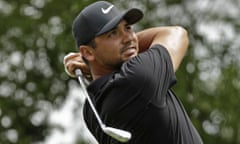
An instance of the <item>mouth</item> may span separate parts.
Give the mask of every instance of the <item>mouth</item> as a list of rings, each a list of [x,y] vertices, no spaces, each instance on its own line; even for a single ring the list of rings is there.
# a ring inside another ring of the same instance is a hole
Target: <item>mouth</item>
[[[136,48],[135,46],[127,46],[129,47],[122,48],[120,52],[120,53],[124,53],[128,51],[133,51],[134,50],[135,52]]]
[[[134,46],[128,46],[130,47],[126,47],[122,49],[121,49],[120,53],[121,53],[123,57],[128,57],[135,56],[137,52],[137,48]]]

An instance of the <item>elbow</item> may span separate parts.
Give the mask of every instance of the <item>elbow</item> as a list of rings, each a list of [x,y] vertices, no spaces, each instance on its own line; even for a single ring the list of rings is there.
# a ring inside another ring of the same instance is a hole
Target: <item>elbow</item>
[[[181,33],[186,36],[188,36],[188,32],[187,31],[184,27],[180,26],[174,26],[174,30],[179,32],[180,33]]]
[[[187,30],[180,26],[175,26],[173,29],[172,34],[175,39],[173,40],[177,43],[172,42],[175,44],[172,46],[171,53],[172,51],[172,55],[173,59],[172,57],[174,68],[174,70],[175,72],[178,68],[185,54],[189,44],[189,39]]]
[[[180,39],[181,39],[183,45],[185,45],[186,49],[188,47],[189,43],[189,39],[188,32],[184,27],[180,26],[176,26],[174,27],[175,31],[174,29],[175,33],[174,31],[175,35],[177,33],[178,34]]]

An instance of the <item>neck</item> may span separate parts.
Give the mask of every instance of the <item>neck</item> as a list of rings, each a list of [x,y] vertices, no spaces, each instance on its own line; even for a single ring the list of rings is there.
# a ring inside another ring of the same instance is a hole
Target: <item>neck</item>
[[[91,72],[91,73],[93,80],[95,80],[101,77],[111,73],[114,71],[113,69],[105,68],[102,66],[92,66],[91,68],[90,66]]]

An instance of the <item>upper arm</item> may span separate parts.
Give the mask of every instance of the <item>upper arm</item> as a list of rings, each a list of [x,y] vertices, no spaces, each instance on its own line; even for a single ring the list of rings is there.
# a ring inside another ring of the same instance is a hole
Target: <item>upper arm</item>
[[[157,44],[161,44],[167,49],[170,54],[174,69],[175,72],[178,68],[182,60],[185,55],[186,51],[188,47],[188,38],[187,31],[181,27],[173,27],[164,33],[163,36],[160,34],[156,35],[152,43],[152,45]]]

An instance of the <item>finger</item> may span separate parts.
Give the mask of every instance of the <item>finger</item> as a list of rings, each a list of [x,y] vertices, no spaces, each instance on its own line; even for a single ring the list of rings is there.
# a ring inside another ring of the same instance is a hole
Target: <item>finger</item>
[[[75,75],[75,74],[74,70],[78,68],[80,69],[81,67],[81,63],[80,63],[76,61],[69,61],[66,63],[66,67],[68,71],[71,75]]]
[[[64,69],[67,74],[71,77],[76,77],[75,74],[70,72],[68,67],[66,66],[64,66]]]
[[[87,65],[83,62],[75,61],[76,60],[72,61],[68,61],[66,64],[66,68],[71,75],[74,75],[76,69],[80,69],[84,74],[90,74],[90,71]]]
[[[64,66],[67,62],[68,61],[74,58],[79,57],[81,58],[81,54],[79,53],[74,53],[72,52],[70,53],[65,56],[64,57],[63,62]]]
[[[85,77],[91,77],[90,69],[89,69],[88,65],[84,62],[80,53],[71,53],[67,54],[64,58],[64,64],[65,70],[68,75],[72,77],[75,77],[75,69],[80,68],[82,72]]]

